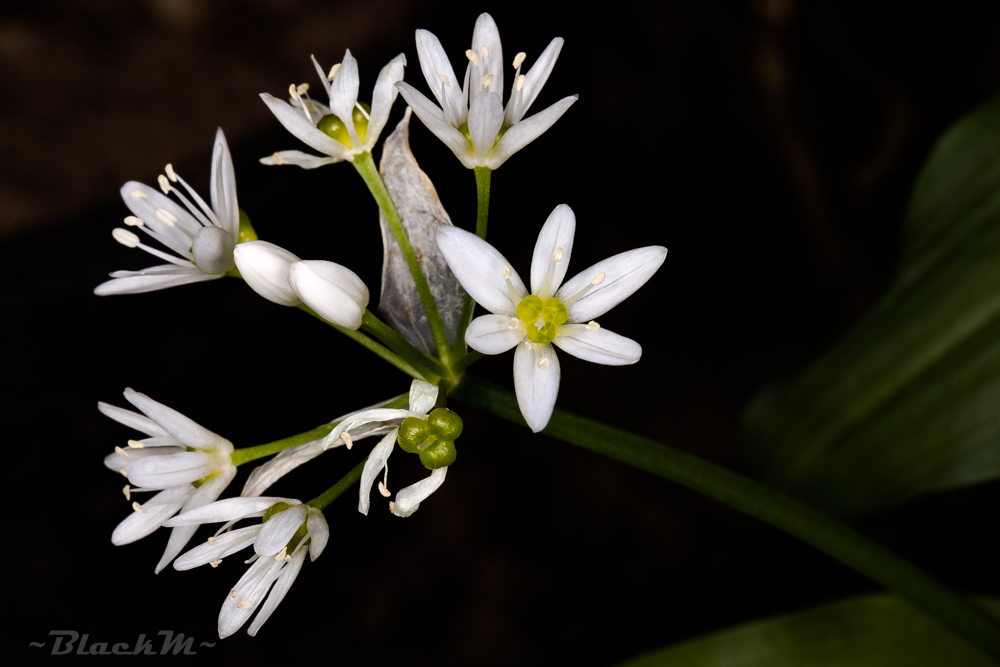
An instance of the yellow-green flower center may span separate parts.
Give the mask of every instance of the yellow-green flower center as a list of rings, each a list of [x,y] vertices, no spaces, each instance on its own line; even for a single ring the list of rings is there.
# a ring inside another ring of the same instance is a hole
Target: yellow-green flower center
[[[553,297],[543,300],[535,295],[529,295],[518,304],[516,312],[518,318],[525,323],[528,338],[532,343],[541,344],[547,344],[552,342],[556,335],[558,326],[564,324],[568,318],[568,312],[566,307],[560,299]]]
[[[353,148],[353,143],[344,122],[334,114],[327,114],[321,118],[317,125],[318,129],[349,148]],[[358,102],[360,106],[364,108],[364,113],[356,106],[352,113],[354,128],[360,140],[364,142],[366,138],[366,134],[369,121],[370,107],[364,103]]]

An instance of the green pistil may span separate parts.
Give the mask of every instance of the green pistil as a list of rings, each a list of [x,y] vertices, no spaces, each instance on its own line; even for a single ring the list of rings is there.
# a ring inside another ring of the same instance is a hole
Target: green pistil
[[[547,344],[552,342],[556,335],[558,326],[565,323],[568,318],[568,312],[566,307],[560,299],[553,297],[547,299],[543,302],[541,298],[535,295],[529,295],[523,299],[517,307],[517,316],[525,325],[528,339],[533,343],[540,344]]]
[[[318,123],[317,128],[332,138],[349,148],[353,148],[353,143],[345,124],[340,118],[333,114],[329,114],[322,117]],[[355,130],[360,140],[365,141],[370,112],[370,106],[359,102],[364,109],[366,114],[356,107],[352,111],[352,116]]]
[[[437,408],[430,413],[426,419],[414,417],[410,417],[404,420],[398,429],[397,442],[405,452],[418,454],[423,465],[432,470],[451,465],[458,458],[454,442],[462,432],[463,424],[461,417],[456,413],[446,408]]]

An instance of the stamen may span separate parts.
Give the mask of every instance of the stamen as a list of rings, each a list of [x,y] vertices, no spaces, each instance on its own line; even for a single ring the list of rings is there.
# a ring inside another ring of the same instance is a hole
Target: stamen
[[[129,226],[143,226],[145,221],[135,216],[128,216],[124,218],[124,223]]]
[[[516,91],[521,91],[524,85],[525,79],[525,75],[519,75],[516,80],[515,87]]]
[[[606,272],[599,272],[592,280],[590,284],[585,287],[575,295],[567,299],[563,299],[564,305],[568,307],[577,301],[590,291],[595,286],[599,285],[604,282],[606,276]]]
[[[562,261],[565,255],[564,251],[561,247],[557,247],[552,254],[552,259],[554,262],[558,262]]]
[[[120,474],[127,478],[128,476],[127,470],[125,466],[122,466],[119,470]]]
[[[131,497],[131,490],[130,485],[126,484],[123,489],[123,493],[126,498],[127,501],[130,501]]]
[[[255,555],[245,561],[244,560],[244,564],[249,564],[254,563],[259,557],[260,559],[260,554],[253,554]]]
[[[526,52],[519,52],[515,57],[513,62],[513,66],[515,69],[519,68],[521,64],[522,64],[526,57]]]
[[[353,437],[349,433],[345,431],[340,436],[348,450],[352,449],[353,443]]]
[[[483,56],[484,61],[485,60],[489,58],[489,51],[486,45],[484,44],[485,45],[481,45],[481,49],[480,50]]]
[[[391,493],[386,487],[381,480],[378,485],[379,492],[382,496],[387,498],[391,496]]]
[[[488,74],[482,78],[481,83],[484,87],[489,87],[493,83],[494,77],[492,74]]]
[[[162,174],[157,176],[158,183],[163,193],[169,195],[170,191],[170,186],[168,181],[166,177]]]
[[[477,54],[472,50],[470,49],[465,52],[465,54],[467,57],[473,64],[479,66],[481,62]]]
[[[164,208],[158,208],[154,210],[154,217],[159,221],[172,229],[178,221],[178,218],[168,210]]]
[[[600,329],[600,325],[595,321],[591,320],[585,327],[587,331],[595,331],[599,329]]]
[[[364,108],[359,102],[355,102],[355,108],[359,110],[365,118],[365,119],[370,121],[370,117],[368,113]]]
[[[593,279],[591,284],[595,286],[600,284],[604,281],[606,276],[605,272],[600,272]]]
[[[443,74],[440,74],[439,77],[442,82],[450,89],[451,85],[447,75]]]
[[[135,511],[142,513],[147,513],[147,510],[142,507],[137,501],[133,501],[132,506]]]
[[[141,449],[145,447],[145,443],[141,441],[137,440],[128,440],[127,445],[135,449]]]
[[[128,456],[127,452],[122,448],[120,446],[116,446],[114,451],[118,454],[123,456],[127,458]]]
[[[223,559],[218,559],[216,560],[210,561],[209,563],[213,568],[217,568],[223,561]]]
[[[509,326],[509,330],[515,330],[518,326],[520,322],[519,318],[515,317],[511,317],[510,319]]]
[[[394,509],[395,503],[392,501],[390,501],[389,506],[390,512],[393,513],[394,513]]]
[[[275,152],[272,156],[272,158],[274,161],[276,165],[283,165],[284,163],[283,157],[281,156],[279,152]]]
[[[282,549],[274,558],[275,561],[280,561],[284,559],[287,553],[287,545],[282,548]]]
[[[296,85],[293,82],[288,89],[289,95],[292,100],[299,99],[300,97],[298,93]]]
[[[284,560],[285,560],[286,563],[291,563],[292,561],[292,560],[291,556],[286,555]]]
[[[333,65],[329,72],[327,76],[327,80],[332,82],[335,77],[339,71],[343,63],[338,63]]]
[[[301,96],[307,93],[310,87],[309,83],[304,83],[297,86],[296,91],[299,96]]]
[[[178,178],[173,168],[171,163],[168,163],[165,168],[166,175],[171,182],[177,182]]]
[[[190,212],[194,214],[203,225],[208,226],[212,225],[221,226],[217,217],[210,207],[205,202],[181,176],[175,174],[179,182],[197,203],[198,207],[196,207],[176,188],[171,189],[184,203]],[[204,215],[198,210],[204,211]]]
[[[235,599],[237,597],[238,593],[239,592],[235,589],[232,589],[231,592],[231,597]]]
[[[502,272],[503,276],[505,279],[509,279],[511,276],[511,270],[508,265],[504,265],[502,268]]]
[[[215,544],[221,541],[221,539],[217,537],[213,536],[209,536],[207,541],[211,544]]]
[[[138,246],[140,242],[139,236],[123,228],[115,228],[112,233],[114,239],[127,247],[134,248]]]
[[[537,321],[536,320],[534,327],[535,325],[536,329],[541,329],[545,324],[545,320],[544,316],[540,316]]]
[[[236,606],[241,609],[246,609],[251,608],[253,604],[252,601],[248,600],[243,600],[245,601],[238,602]]]
[[[537,366],[540,370],[544,370],[546,368],[550,365],[550,359],[546,357],[539,360]]]
[[[135,198],[147,198],[146,193],[139,189],[136,189],[130,192],[130,197]]]

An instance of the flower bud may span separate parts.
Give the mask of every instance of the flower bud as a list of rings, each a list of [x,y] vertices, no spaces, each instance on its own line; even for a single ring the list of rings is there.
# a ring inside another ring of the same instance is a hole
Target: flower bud
[[[369,300],[369,290],[354,272],[336,263],[322,260],[306,260],[293,263],[290,268],[288,281],[291,287],[301,300],[327,321],[351,329],[358,329]]]
[[[247,284],[257,293],[272,302],[287,306],[295,306],[302,303],[289,284],[289,269],[292,263],[300,261],[300,258],[278,246],[265,241],[255,240],[238,244],[233,252],[236,265]]]

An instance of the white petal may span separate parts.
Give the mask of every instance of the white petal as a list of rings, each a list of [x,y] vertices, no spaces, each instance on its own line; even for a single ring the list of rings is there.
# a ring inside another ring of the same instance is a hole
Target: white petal
[[[555,296],[564,301],[571,298],[585,288],[600,272],[605,274],[604,281],[589,290],[582,298],[568,305],[569,322],[584,322],[601,316],[633,293],[649,280],[662,264],[667,254],[667,249],[661,246],[649,246],[618,254],[586,269],[562,286]]]
[[[334,79],[330,83],[331,90],[330,105],[331,112],[339,118],[349,128],[353,129],[353,112],[358,96],[360,82],[357,62],[348,48]]]
[[[239,235],[239,211],[237,199],[235,175],[230,152],[222,129],[218,127],[213,152],[210,190],[212,206],[223,228],[236,240]]]
[[[550,297],[557,291],[565,276],[569,263],[575,234],[576,222],[575,214],[569,206],[562,204],[554,209],[547,219],[540,232],[533,253],[531,268],[531,292],[544,300]],[[553,261],[554,254],[561,249],[561,261]],[[552,268],[552,275],[548,274]]]
[[[517,318],[504,315],[491,315],[479,316],[470,323],[465,338],[467,343],[475,350],[485,354],[498,354],[509,350],[519,343],[526,336],[526,329],[524,323]]]
[[[149,535],[161,526],[164,520],[168,519],[181,508],[186,501],[194,492],[195,488],[190,485],[185,485],[163,490],[141,505],[146,512],[134,511],[114,529],[112,537],[113,544],[121,546],[130,543]]]
[[[219,617],[218,628],[220,638],[228,637],[237,631],[262,604],[271,585],[278,576],[285,563],[268,558],[259,558],[250,567],[233,589],[238,591],[238,596],[232,597],[228,592]],[[246,608],[239,608],[238,604],[245,601],[253,603]]]
[[[307,519],[307,529],[310,535],[309,552],[311,561],[315,561],[320,556],[329,541],[330,531],[328,524],[322,511],[314,507],[310,507]]]
[[[393,449],[398,433],[398,429],[394,429],[374,447],[369,455],[362,472],[359,490],[359,512],[367,516],[370,505],[370,498],[371,488],[375,480],[382,470]]]
[[[295,306],[302,303],[289,284],[288,277],[291,264],[301,260],[296,255],[274,244],[265,241],[255,240],[243,242],[235,247],[234,254],[235,262],[243,278],[254,291],[268,300],[280,305]]]
[[[472,168],[476,166],[471,146],[462,133],[445,121],[441,110],[434,106],[427,98],[406,82],[397,82],[396,86],[402,96],[425,126],[447,146],[458,158],[466,168]]]
[[[206,429],[180,413],[154,400],[143,394],[127,388],[124,393],[125,398],[162,427],[168,433],[186,445],[198,449],[223,453],[229,453],[233,452],[233,446],[229,441]]]
[[[518,122],[528,110],[549,77],[563,45],[564,39],[558,36],[552,40],[539,58],[525,75],[525,80],[523,85],[521,102],[515,112],[514,123]]]
[[[179,511],[186,512],[208,504],[215,501],[233,479],[237,470],[235,466],[230,465],[224,468],[204,482],[188,499]],[[173,528],[164,553],[155,569],[157,574],[169,564],[181,551],[197,530],[198,525],[188,525]]]
[[[94,289],[94,294],[100,296],[146,293],[192,283],[212,280],[224,277],[224,274],[205,274],[193,265],[189,270],[182,269],[174,273],[168,274],[136,275],[127,277],[119,277],[101,284]],[[177,268],[173,265],[166,265],[172,268]],[[162,267],[151,267],[157,269]]]
[[[418,29],[415,36],[418,58],[422,72],[431,91],[434,95],[442,109],[451,106],[453,113],[457,113],[461,102],[461,82],[457,78],[447,55],[436,36],[426,30]],[[448,79],[451,86],[443,86],[440,77],[443,73]],[[401,87],[400,89],[409,103],[409,99]]]
[[[275,98],[267,93],[261,93],[261,97],[282,125],[300,140],[321,153],[343,160],[348,160],[352,158],[352,153],[346,146],[330,137],[318,129],[293,108],[283,101]]]
[[[273,515],[265,523],[254,544],[254,551],[263,557],[271,557],[278,553],[291,539],[305,520],[308,514],[308,506],[299,504]]]
[[[595,363],[614,366],[634,364],[640,359],[642,350],[640,345],[633,340],[602,328],[591,331],[580,328],[567,335],[558,334],[553,342],[559,348],[576,357]]]
[[[376,408],[361,411],[355,414],[343,418],[330,434],[323,439],[323,447],[328,449],[346,430],[353,435],[355,430],[370,425],[383,423],[398,419],[404,419],[412,414],[410,410],[383,408]]]
[[[503,110],[500,98],[496,93],[488,92],[477,95],[472,101],[468,116],[468,128],[477,166],[487,166],[503,122]]]
[[[110,273],[109,275],[115,278],[141,276],[166,275],[187,275],[192,268],[196,268],[191,262],[186,265],[169,264],[163,265],[159,265],[136,271],[119,270]]]
[[[201,229],[202,224],[184,207],[159,190],[135,181],[130,181],[121,186],[120,193],[125,203],[133,214],[144,221],[142,229],[153,233],[154,237],[183,257],[190,259],[191,236]],[[166,209],[176,220],[171,227],[156,217],[156,209]],[[135,197],[131,193],[140,191],[145,196]]]
[[[161,456],[178,453],[185,452],[187,448],[167,446],[166,447],[147,448],[135,449],[131,447],[124,447],[123,450],[127,456],[121,454],[115,453],[110,454],[105,457],[104,462],[107,468],[118,473],[122,467],[126,467],[138,460],[150,456]]]
[[[299,298],[323,318],[332,323],[351,329],[359,329],[369,298],[368,288],[354,272],[336,263],[322,260],[307,260],[292,263],[289,273],[289,284]]]
[[[98,408],[103,414],[120,423],[150,436],[166,436],[169,434],[150,418],[130,410],[122,408],[103,402],[98,402]]]
[[[520,122],[508,129],[493,149],[489,162],[486,166],[495,169],[501,165],[512,155],[523,148],[549,129],[579,97],[575,95],[562,99],[544,110]]]
[[[263,524],[259,524],[225,532],[214,538],[215,542],[205,542],[188,551],[174,561],[173,565],[174,569],[181,571],[192,569],[209,563],[215,560],[226,557],[252,545]],[[190,526],[183,526],[197,529],[197,523]],[[174,528],[175,532],[181,528]]]
[[[370,116],[366,132],[365,143],[366,148],[370,151],[377,141],[389,117],[392,105],[398,94],[395,82],[403,80],[404,75],[405,55],[400,54],[391,61],[381,70],[373,92]]]
[[[218,227],[211,226],[202,228],[196,236],[192,244],[192,254],[198,269],[204,273],[214,275],[220,275],[234,268],[233,252],[237,236],[232,235],[228,231]]]
[[[222,522],[249,517],[261,514],[273,505],[280,502],[295,505],[301,504],[300,500],[278,497],[259,497],[251,498],[237,497],[220,500],[179,515],[170,520],[166,525],[173,526]]]
[[[298,150],[287,150],[278,152],[260,159],[261,163],[269,166],[280,165],[293,165],[305,169],[313,169],[330,164],[334,164],[343,161],[343,158],[315,156]]]
[[[407,517],[413,514],[419,507],[420,503],[428,497],[442,485],[445,480],[447,466],[433,470],[428,477],[410,486],[403,488],[397,493],[393,508],[393,514],[402,517]]]
[[[533,432],[538,432],[545,428],[552,414],[559,389],[560,373],[560,365],[553,347],[547,344],[538,345],[525,341],[516,348],[514,363],[514,376],[515,392],[522,415]],[[548,362],[544,368],[540,368],[539,363],[547,358]]]
[[[420,380],[412,380],[410,389],[408,406],[411,412],[422,415],[429,413],[434,407],[438,396],[439,390],[437,386]]]
[[[184,451],[179,453],[160,456],[151,456],[139,459],[128,464],[127,469],[129,482],[134,485],[152,489],[162,489],[194,482],[218,471],[228,462],[228,456],[199,452]]]
[[[277,455],[253,470],[240,495],[246,497],[260,496],[264,491],[292,470],[313,459],[324,452],[321,438],[284,450]]]
[[[449,266],[463,287],[478,304],[495,314],[515,316],[518,303],[529,294],[523,283],[508,261],[491,245],[474,234],[458,228],[441,226],[436,233],[437,243]],[[515,295],[511,294],[504,276],[504,267],[508,268]]]
[[[503,75],[504,65],[501,41],[497,27],[491,16],[487,13],[483,13],[477,19],[474,30],[471,49],[482,59],[483,58],[482,47],[486,46],[489,57],[482,62],[485,67],[495,77],[490,89],[503,91]]]
[[[248,630],[249,636],[255,636],[261,627],[268,619],[287,593],[300,571],[305,559],[306,552],[301,546],[291,556],[292,560],[281,569],[273,587]]]

